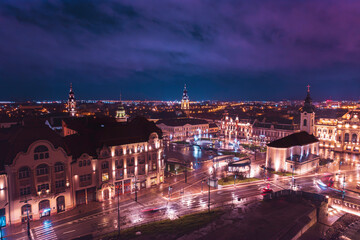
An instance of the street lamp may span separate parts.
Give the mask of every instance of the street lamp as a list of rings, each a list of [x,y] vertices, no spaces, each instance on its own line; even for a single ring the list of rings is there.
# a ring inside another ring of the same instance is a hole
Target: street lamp
[[[168,199],[170,200],[172,188],[172,186],[169,186],[168,191]]]
[[[120,238],[120,205],[119,201],[120,191],[120,185],[116,186],[116,187],[118,191],[117,192],[117,203],[118,219],[118,235]]]
[[[135,184],[135,202],[137,202],[137,184],[136,175],[135,177],[135,182],[134,180]]]
[[[209,174],[208,187],[208,212],[210,212],[210,176]]]
[[[342,174],[343,176],[343,185],[342,196],[342,200],[344,200],[345,196],[345,182],[346,178],[345,173],[337,173],[336,175],[341,175]]]
[[[203,183],[207,181],[204,179],[202,180],[201,181],[201,191],[203,194]]]
[[[30,228],[29,210],[28,201],[32,200],[33,199],[29,199],[25,198],[25,200],[19,202],[24,202],[26,204],[27,220],[27,234],[29,239],[31,239]]]

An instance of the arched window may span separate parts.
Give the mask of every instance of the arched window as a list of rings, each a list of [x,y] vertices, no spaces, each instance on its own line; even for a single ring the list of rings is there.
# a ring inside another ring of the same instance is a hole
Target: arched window
[[[23,205],[21,208],[21,215],[26,216],[27,216],[27,214],[31,215],[31,205],[29,204],[25,204],[27,205]]]
[[[30,171],[29,167],[21,167],[19,170],[19,176],[18,174],[19,179],[29,178],[30,176]]]
[[[56,162],[55,165],[54,169],[56,173],[57,172],[61,172],[64,171],[64,164],[60,162]]]
[[[345,133],[344,140],[344,142],[349,142],[349,133]]]
[[[307,126],[307,119],[304,119],[303,122],[303,126]]]
[[[46,159],[49,158],[49,151],[47,147],[43,145],[39,145],[41,146],[37,146],[34,150],[34,160],[42,159]]]
[[[37,176],[44,175],[48,174],[49,170],[48,172],[48,165],[44,164],[39,164],[41,165],[37,166],[36,171]]]
[[[102,169],[108,169],[109,165],[107,161],[103,161],[105,162],[102,162]]]
[[[357,141],[357,134],[352,134],[352,143],[356,143]]]

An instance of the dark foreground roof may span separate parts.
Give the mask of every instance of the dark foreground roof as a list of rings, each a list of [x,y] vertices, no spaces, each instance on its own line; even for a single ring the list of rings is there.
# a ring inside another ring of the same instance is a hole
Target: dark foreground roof
[[[154,122],[149,121],[145,118],[141,117],[137,117],[127,123],[107,123],[99,121],[91,121],[90,125],[83,125],[78,129],[82,129],[78,132],[80,133],[64,137],[72,156],[76,158],[80,156],[84,153],[87,153],[92,156],[96,156],[96,149],[101,148],[104,146],[114,146],[148,141],[151,133],[157,133],[160,139],[162,136],[162,130],[156,126]],[[77,119],[67,120],[68,125],[77,126],[79,125],[73,122]],[[80,119],[81,123],[84,120]]]
[[[122,124],[98,124],[82,125],[80,133],[68,136],[64,138],[55,132],[42,122],[32,122],[23,126],[19,125],[4,129],[0,129],[0,170],[3,170],[5,165],[11,165],[16,155],[20,152],[26,152],[31,144],[38,140],[46,140],[52,143],[55,148],[61,147],[65,150],[67,154],[77,158],[84,153],[97,157],[97,149],[106,146],[113,146],[139,142],[146,142],[149,140],[150,134],[156,132],[161,139],[162,137],[162,131],[155,124],[142,117],[136,117],[131,122]],[[83,118],[78,121],[82,122]]]
[[[26,152],[29,146],[36,141],[41,140],[46,140],[52,143],[55,148],[62,147],[66,152],[67,148],[61,136],[56,133],[47,126],[42,123],[38,122],[34,122],[23,125],[23,126],[17,125],[7,129],[0,129],[0,168],[3,169],[4,165],[10,165],[18,152]]]
[[[267,146],[271,147],[280,148],[287,148],[295,146],[301,146],[313,143],[318,142],[318,140],[314,135],[310,135],[310,134],[304,131],[299,132],[295,133],[294,133],[285,137],[274,141],[268,144]]]
[[[194,125],[204,124],[208,124],[209,123],[205,120],[192,118],[179,118],[175,119],[166,119],[160,120],[156,123],[159,124],[161,124],[162,123],[168,126],[183,126],[187,124]]]

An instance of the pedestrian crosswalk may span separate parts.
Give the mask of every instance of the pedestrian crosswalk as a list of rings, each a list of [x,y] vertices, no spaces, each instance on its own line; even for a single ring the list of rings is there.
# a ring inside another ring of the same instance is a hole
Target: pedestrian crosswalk
[[[33,231],[34,239],[39,240],[56,240],[57,238],[57,236],[52,226],[51,222],[49,222],[45,221],[43,225],[44,226],[38,227],[32,230]]]

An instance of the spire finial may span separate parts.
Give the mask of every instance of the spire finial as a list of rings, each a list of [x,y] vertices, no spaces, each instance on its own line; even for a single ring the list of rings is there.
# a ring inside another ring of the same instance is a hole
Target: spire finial
[[[307,87],[307,91],[309,94],[310,90],[310,85],[308,83]]]
[[[72,89],[72,83],[70,83],[70,89]]]

